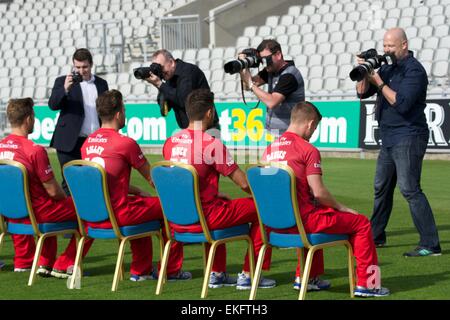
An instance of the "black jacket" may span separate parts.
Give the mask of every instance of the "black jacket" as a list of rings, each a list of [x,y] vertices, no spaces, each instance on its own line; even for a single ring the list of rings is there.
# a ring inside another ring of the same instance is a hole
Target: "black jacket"
[[[161,105],[165,100],[170,108],[174,110],[177,123],[179,127],[183,129],[188,127],[189,121],[186,113],[185,104],[186,98],[193,90],[203,88],[210,89],[206,78],[203,72],[195,64],[187,63],[179,59],[176,59],[176,67],[175,72],[172,78],[161,85],[159,89],[158,101]],[[216,111],[214,123],[214,126],[218,128],[218,117]]]
[[[66,75],[56,78],[48,104],[51,110],[61,110],[49,147],[53,147],[59,151],[68,152],[72,152],[77,142],[84,118],[84,113],[83,98],[81,88],[79,84],[74,84],[66,96],[64,85]],[[108,90],[108,85],[106,81],[96,76],[95,75],[94,85],[95,83],[99,95]]]

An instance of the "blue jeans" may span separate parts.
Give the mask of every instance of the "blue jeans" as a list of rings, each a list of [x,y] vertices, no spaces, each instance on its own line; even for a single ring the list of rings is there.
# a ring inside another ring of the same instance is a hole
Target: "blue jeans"
[[[426,149],[428,140],[428,135],[421,135],[419,136],[409,136],[405,137],[398,143],[391,147],[381,147],[377,162],[374,186],[375,192],[373,213],[371,219],[372,230],[375,243],[382,243],[386,242],[386,236],[385,231],[393,206],[393,194],[397,181],[401,193],[408,202],[414,224],[420,236],[419,246],[434,250],[440,250],[439,238],[433,214],[431,208],[427,199],[421,188],[420,183],[422,164]]]

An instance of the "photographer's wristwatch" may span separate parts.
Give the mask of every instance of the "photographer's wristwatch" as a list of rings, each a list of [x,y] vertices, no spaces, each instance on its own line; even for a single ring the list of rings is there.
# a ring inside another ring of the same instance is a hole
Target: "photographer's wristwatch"
[[[252,91],[253,91],[254,85],[255,85],[254,82],[251,82],[250,87],[249,85],[249,90]]]
[[[381,92],[383,88],[386,84],[383,82],[382,84],[378,86],[378,91]]]

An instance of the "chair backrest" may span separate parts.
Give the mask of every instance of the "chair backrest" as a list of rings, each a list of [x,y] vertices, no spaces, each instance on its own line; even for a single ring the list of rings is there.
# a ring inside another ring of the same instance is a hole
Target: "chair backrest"
[[[247,178],[250,186],[257,210],[260,222],[265,226],[276,229],[285,229],[297,226],[302,240],[307,248],[309,245],[300,216],[297,198],[295,174],[289,166],[278,163],[269,163],[265,164],[260,164],[250,167],[247,171]],[[264,242],[267,243],[265,232],[262,232]]]
[[[63,166],[63,174],[68,186],[74,202],[79,222],[80,232],[85,236],[83,224],[84,221],[94,223],[104,221],[109,219],[112,225],[117,237],[121,236],[114,213],[111,205],[105,170],[102,166],[94,162],[82,160],[73,160]]]
[[[30,218],[34,230],[37,235],[39,234],[36,221],[32,207],[29,191],[28,176],[27,171],[24,165],[16,161],[10,160],[0,160],[0,214],[10,219],[17,219]]]
[[[211,239],[209,231],[203,213],[199,193],[198,175],[196,170],[193,166],[185,164],[168,161],[162,161],[153,165],[151,171],[151,175],[158,195],[160,200],[164,215],[167,230],[169,230],[167,222],[179,225],[188,225],[200,223],[208,241]]]

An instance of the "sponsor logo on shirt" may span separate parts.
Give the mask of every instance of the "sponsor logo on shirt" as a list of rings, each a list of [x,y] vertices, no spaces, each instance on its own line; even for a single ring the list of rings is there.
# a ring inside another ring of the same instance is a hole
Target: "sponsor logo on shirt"
[[[292,144],[292,141],[288,140],[287,139],[286,137],[282,137],[278,140],[280,141],[275,141],[272,145],[272,147],[287,146]]]
[[[47,169],[44,171],[46,175],[47,175],[53,172],[52,167],[49,165]]]
[[[321,168],[321,163],[319,162],[320,163],[315,163],[313,164],[314,168]]]
[[[193,140],[187,135],[183,134],[181,137],[172,137],[171,139],[172,143],[193,144]]]
[[[0,143],[0,148],[11,149],[18,149],[19,147],[18,145],[13,142],[15,141],[9,140],[5,142],[7,143],[6,144],[4,143]]]
[[[108,139],[107,138],[103,138],[103,136],[102,134],[98,134],[94,137],[88,137],[88,143],[107,143],[108,141]]]

